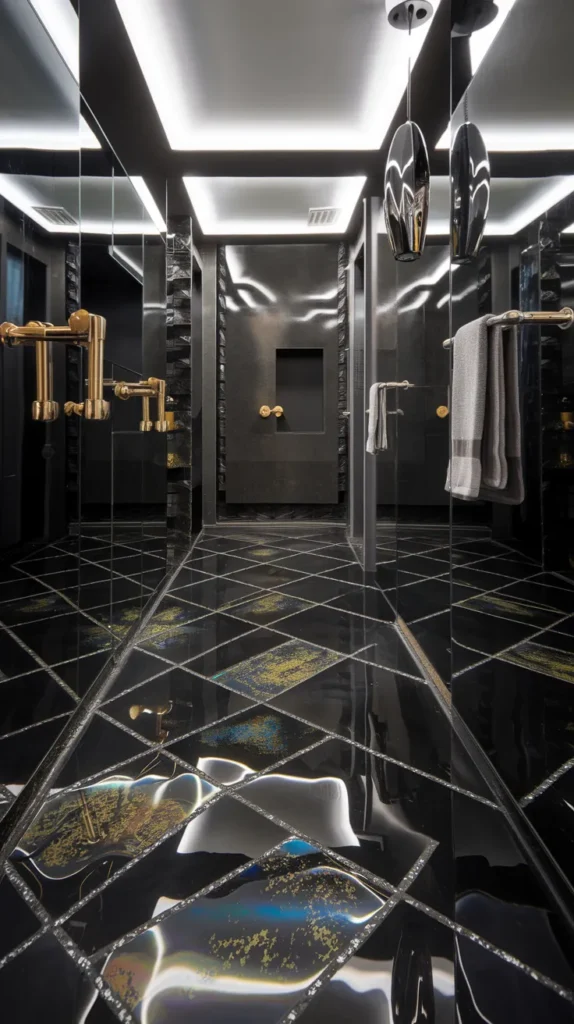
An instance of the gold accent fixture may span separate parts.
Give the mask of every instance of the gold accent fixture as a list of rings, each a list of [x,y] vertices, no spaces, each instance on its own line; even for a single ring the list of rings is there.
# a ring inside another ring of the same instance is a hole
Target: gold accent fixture
[[[106,321],[103,317],[84,310],[78,310],[70,316],[67,326],[55,326],[50,323],[32,321],[21,327],[9,322],[0,325],[0,340],[6,345],[14,347],[24,344],[36,344],[36,374],[37,378],[36,399],[32,405],[32,419],[46,422],[56,420],[60,407],[53,399],[53,362],[51,342],[69,343],[86,347],[88,351],[88,394],[84,403],[66,403],[66,406],[73,406],[72,411],[92,420],[106,420],[109,416],[111,404],[103,399],[103,364]]]
[[[259,415],[263,418],[267,418],[274,414],[278,418],[282,417],[284,413],[284,410],[282,406],[278,405],[272,408],[266,405],[262,405],[259,411]]]
[[[155,735],[158,740],[163,741],[169,736],[169,730],[164,727],[163,719],[171,712],[173,705],[172,701],[168,701],[163,704],[153,706],[137,705],[130,706],[129,715],[131,720],[135,721],[143,715],[151,715],[155,720]]]
[[[123,400],[128,400],[133,397],[140,397],[142,401],[142,416],[139,429],[143,432],[148,432],[154,429],[158,432],[164,433],[168,431],[169,425],[165,410],[166,390],[166,380],[151,377],[146,380],[132,383],[122,382],[116,383],[114,387],[114,395]],[[157,419],[152,422],[150,408],[150,398],[157,399]]]
[[[449,408],[444,405],[440,405],[436,410],[436,415],[442,419],[446,418],[449,414]]]

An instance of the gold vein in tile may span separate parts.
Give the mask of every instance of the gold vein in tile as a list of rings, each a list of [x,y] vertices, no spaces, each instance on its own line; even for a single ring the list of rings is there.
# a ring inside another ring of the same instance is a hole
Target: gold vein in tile
[[[547,605],[540,604],[498,593],[500,594],[483,594],[458,602],[458,606],[513,619],[517,621],[546,625],[556,621],[562,612]]]
[[[505,660],[524,668],[558,678],[570,683],[574,683],[574,657],[566,652],[560,652],[533,642],[527,641],[501,656]]]
[[[236,691],[256,699],[266,699],[289,689],[340,660],[341,656],[325,649],[302,641],[293,640],[271,650],[214,675],[213,679]]]
[[[236,606],[235,614],[249,619],[270,621],[274,617],[278,618],[310,607],[310,603],[298,598],[273,592],[268,592],[261,597],[240,606]]]

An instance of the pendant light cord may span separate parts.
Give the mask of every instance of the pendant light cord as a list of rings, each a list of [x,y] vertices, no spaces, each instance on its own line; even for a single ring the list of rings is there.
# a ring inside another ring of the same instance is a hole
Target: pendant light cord
[[[411,87],[412,78],[411,69],[411,36],[414,13],[414,4],[410,3],[408,9],[408,29],[409,45],[408,68],[407,97],[407,121],[411,121],[412,104]]]

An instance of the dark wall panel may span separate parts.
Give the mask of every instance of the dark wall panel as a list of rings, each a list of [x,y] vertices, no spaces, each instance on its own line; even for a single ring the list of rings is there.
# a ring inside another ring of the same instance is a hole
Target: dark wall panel
[[[341,321],[340,284],[341,255],[339,244],[299,244],[228,246],[223,250],[219,276],[221,320],[219,334],[219,487],[228,503],[307,505],[311,504],[336,505],[341,487],[341,467],[346,468],[346,423],[343,414],[346,398],[346,310]],[[259,417],[260,406],[285,404],[285,419]]]

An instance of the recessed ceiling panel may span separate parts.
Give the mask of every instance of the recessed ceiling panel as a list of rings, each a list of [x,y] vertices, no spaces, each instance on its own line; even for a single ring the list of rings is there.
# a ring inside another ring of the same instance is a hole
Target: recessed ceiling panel
[[[453,119],[453,132],[466,117],[479,126],[490,152],[574,150],[574,128],[572,82],[572,39],[574,28],[574,0],[504,0],[500,16],[487,31],[475,33],[472,45],[475,50],[474,66],[481,62],[467,92],[467,112],[462,100]],[[451,134],[448,130],[440,140],[438,148],[449,148]]]
[[[0,194],[40,226],[51,233],[72,234],[93,234],[122,235],[159,234],[158,230],[128,178],[87,176],[82,176],[80,190],[78,177],[53,177],[29,175],[0,174]]]
[[[48,7],[46,0],[35,0],[36,9],[26,0],[2,0],[2,30],[0,37],[0,148],[21,149],[74,150],[80,148],[99,148],[99,143],[80,114],[80,98],[78,84],[69,65],[72,61],[73,48],[70,44],[70,33],[76,32],[76,56],[79,44],[78,20],[68,0],[71,16],[63,25],[63,36],[60,30],[61,0]],[[50,27],[40,18],[40,11],[44,16],[49,9],[52,14],[51,28],[60,46],[67,51],[64,58],[50,34]]]
[[[512,236],[519,232],[568,195],[574,192],[574,176],[555,176],[543,178],[494,178],[491,182],[491,201],[485,236]],[[447,235],[449,231],[450,203],[450,182],[447,176],[434,176],[431,181],[429,224],[427,235]],[[387,233],[381,209],[379,233]]]
[[[117,4],[154,101],[171,147],[182,150],[338,150],[379,148],[406,87],[409,52],[415,63],[431,23],[417,29],[412,36],[389,27],[384,0],[163,0],[116,0]]]
[[[344,234],[366,180],[359,177],[294,177],[272,178],[252,177],[236,178],[214,177],[187,177],[184,181],[202,230],[205,234],[221,236],[334,234]]]

